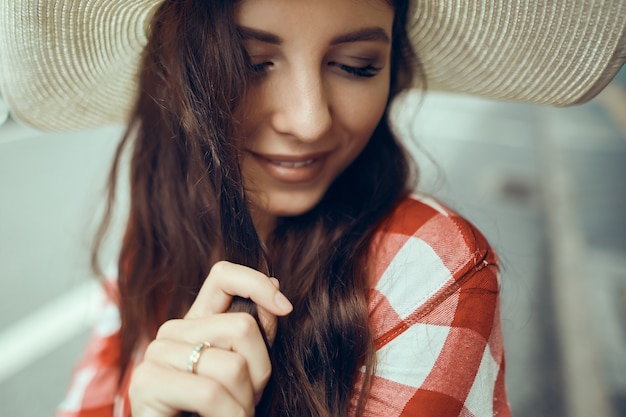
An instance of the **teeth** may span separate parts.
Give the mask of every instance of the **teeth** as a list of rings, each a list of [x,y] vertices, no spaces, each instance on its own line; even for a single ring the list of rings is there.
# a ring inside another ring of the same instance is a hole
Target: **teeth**
[[[299,162],[293,162],[279,161],[273,160],[272,163],[282,167],[293,168],[302,168],[312,164],[314,162],[314,158],[310,160]]]

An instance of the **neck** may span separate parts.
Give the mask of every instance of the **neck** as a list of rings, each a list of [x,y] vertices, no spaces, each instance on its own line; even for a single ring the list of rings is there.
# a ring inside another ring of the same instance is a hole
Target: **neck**
[[[277,221],[277,217],[261,211],[256,210],[252,210],[251,213],[254,225],[260,240],[266,244],[268,238],[275,229]]]

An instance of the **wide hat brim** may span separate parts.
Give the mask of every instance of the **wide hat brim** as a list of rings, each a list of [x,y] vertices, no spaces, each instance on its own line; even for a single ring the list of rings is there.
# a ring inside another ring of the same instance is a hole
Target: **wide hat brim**
[[[468,94],[502,100],[563,106],[585,102],[601,92],[626,61],[626,0],[471,0],[420,0],[413,3],[412,39],[425,70],[429,89]],[[74,130],[127,121],[136,97],[137,73],[141,53],[146,43],[150,17],[162,0],[62,0],[52,1],[13,0],[0,3],[0,90],[11,110],[12,116],[23,123],[45,130]]]

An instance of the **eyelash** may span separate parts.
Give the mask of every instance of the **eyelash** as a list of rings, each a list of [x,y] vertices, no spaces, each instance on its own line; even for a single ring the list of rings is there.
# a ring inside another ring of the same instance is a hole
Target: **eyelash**
[[[380,67],[376,67],[370,64],[366,66],[362,67],[356,67],[335,63],[331,63],[338,66],[341,70],[346,72],[351,75],[359,77],[367,77],[365,78],[373,77],[378,74],[381,69]]]
[[[251,66],[251,70],[256,73],[261,73],[266,71],[269,67],[273,66],[273,62],[265,61],[267,62],[262,62],[258,64],[252,64]]]
[[[378,74],[381,69],[380,67],[376,67],[370,64],[363,67],[355,67],[334,62],[329,62],[329,65],[334,65],[343,71],[351,75],[358,77],[371,78]],[[251,67],[252,71],[256,73],[261,73],[266,71],[273,66],[273,62],[268,61],[257,64],[252,64]]]

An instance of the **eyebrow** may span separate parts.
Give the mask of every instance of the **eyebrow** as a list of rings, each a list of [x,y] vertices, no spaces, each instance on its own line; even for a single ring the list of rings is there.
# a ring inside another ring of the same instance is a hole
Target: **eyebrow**
[[[383,28],[379,27],[366,27],[368,28],[363,28],[356,31],[347,33],[339,36],[335,38],[331,41],[331,45],[335,45],[343,43],[347,43],[365,41],[373,41],[385,43],[390,43],[390,39],[386,32]]]
[[[390,39],[385,30],[380,27],[368,27],[341,35],[332,39],[330,43],[332,45],[355,42],[372,41],[386,43],[390,43]],[[266,31],[240,26],[238,28],[239,33],[243,40],[256,40],[262,42],[276,45],[280,45],[283,43],[283,39],[276,35]]]
[[[269,32],[264,31],[250,28],[248,27],[238,26],[237,29],[240,35],[243,40],[255,40],[260,41],[266,43],[278,45],[282,44],[283,40],[282,38]]]

